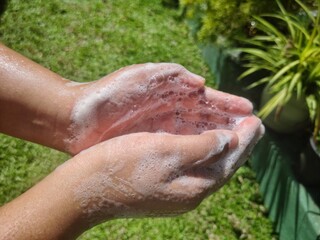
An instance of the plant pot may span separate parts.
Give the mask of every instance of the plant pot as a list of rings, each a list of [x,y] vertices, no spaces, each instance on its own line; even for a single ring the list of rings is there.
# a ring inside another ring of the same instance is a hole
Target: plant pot
[[[293,164],[294,172],[298,181],[307,186],[320,186],[320,154],[317,150],[315,143],[312,137],[311,137],[308,142],[308,143],[305,148],[300,155],[300,157],[298,161]]]
[[[308,126],[310,122],[309,117],[309,113],[307,105],[304,96],[299,99],[296,97],[292,97],[289,101],[283,108],[280,114],[276,117],[275,111],[271,112],[271,114],[262,121],[266,126],[279,133],[295,133],[304,129]],[[265,105],[273,96],[269,91],[269,87],[265,87],[262,93],[261,102],[261,107]]]

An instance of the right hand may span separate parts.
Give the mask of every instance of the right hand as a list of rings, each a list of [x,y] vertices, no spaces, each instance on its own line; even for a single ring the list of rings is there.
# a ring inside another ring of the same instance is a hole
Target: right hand
[[[69,163],[76,164],[72,168],[77,172],[81,172],[81,177],[74,190],[76,203],[81,210],[84,217],[91,226],[106,220],[122,217],[163,216],[180,214],[193,209],[207,196],[215,191],[227,181],[244,161],[251,150],[262,134],[263,128],[258,118],[252,116],[246,118],[233,130],[215,130],[207,131],[199,135],[175,135],[164,133],[135,133],[114,138],[96,145],[75,156]]]

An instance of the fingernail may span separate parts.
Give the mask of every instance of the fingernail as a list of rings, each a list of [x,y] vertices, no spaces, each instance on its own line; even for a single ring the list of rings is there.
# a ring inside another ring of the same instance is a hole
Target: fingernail
[[[186,73],[187,78],[193,82],[202,85],[205,83],[205,78],[201,76],[191,72],[187,70]]]
[[[194,78],[200,80],[202,82],[206,81],[205,80],[205,78],[197,74],[190,72],[190,75]]]
[[[232,149],[237,147],[238,145],[239,140],[237,134],[233,132],[229,131],[225,131],[221,132],[221,140],[220,138],[221,143],[229,144],[229,148]]]

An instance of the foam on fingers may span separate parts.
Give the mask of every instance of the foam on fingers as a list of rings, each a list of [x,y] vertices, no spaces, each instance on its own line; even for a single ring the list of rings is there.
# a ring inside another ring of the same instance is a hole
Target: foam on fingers
[[[254,116],[251,116],[253,117],[247,119],[247,121],[243,122],[243,124],[238,126],[237,133],[241,141],[240,149],[242,149],[242,153],[239,156],[239,161],[235,164],[234,168],[235,170],[237,169],[244,163],[251,153],[254,147],[261,138],[263,137],[265,130],[264,126],[261,124],[261,120]]]
[[[251,116],[246,118],[238,125],[234,128],[234,130],[237,134],[239,137],[239,143],[240,147],[244,147],[243,148],[249,144],[254,137],[258,134],[260,135],[260,131],[262,124],[260,119],[253,115]]]
[[[184,164],[189,167],[200,166],[208,166],[215,162],[220,161],[220,157],[221,159],[225,153],[237,147],[238,143],[238,138],[237,134],[233,133],[232,131],[222,130],[214,130],[212,131],[208,131],[198,136],[191,136],[190,138],[191,142],[185,157]],[[198,142],[195,146],[194,142]]]
[[[248,116],[246,115],[251,115],[253,110],[253,106],[251,102],[245,98],[219,91],[206,87],[205,90],[205,94],[208,101],[215,103],[218,109],[225,112],[234,114]]]
[[[126,67],[106,77],[102,82],[98,81],[83,88],[83,94],[75,104],[71,116],[72,124],[69,129],[71,138],[64,140],[70,152],[75,153],[100,142],[124,134],[143,131],[154,132],[167,132],[180,135],[193,134],[200,134],[205,131],[216,129],[223,129],[232,130],[242,122],[244,118],[252,114],[252,104],[246,99],[204,87],[204,79],[188,71],[180,65],[167,63],[153,64],[149,63]]]
[[[229,148],[232,149],[237,147],[239,142],[238,136],[234,131],[228,130],[221,130],[217,129],[219,130],[212,130],[203,132],[201,135],[210,135],[219,136],[217,137],[221,140],[219,141],[224,144],[228,144]]]
[[[231,177],[235,172],[247,159],[254,146],[261,137],[263,133],[263,127],[261,124],[261,120],[253,115],[242,119],[236,127],[235,132],[238,136],[239,142],[237,147],[229,150],[226,154],[220,157],[218,161],[214,162],[209,166],[191,169],[188,174],[195,176],[212,180],[214,183],[211,187],[209,194],[215,191],[225,184]]]
[[[261,120],[253,115],[243,119],[244,120],[240,122],[240,124],[236,126],[234,130],[238,136],[239,140],[238,148],[231,150],[228,157],[227,155],[228,160],[224,162],[224,174],[226,175],[233,174],[237,169],[240,166],[244,163],[248,156],[243,154],[247,149],[251,148],[251,146],[257,142],[253,140],[257,137],[261,124]]]
[[[246,156],[256,142],[261,136],[263,128],[259,119],[253,116],[242,119],[234,131],[222,130],[207,131],[197,136],[179,136],[163,133],[139,133],[121,136],[97,145],[100,151],[94,151],[95,146],[88,152],[106,157],[105,166],[101,168],[90,177],[84,178],[75,191],[76,198],[86,217],[91,219],[93,223],[106,217],[127,217],[175,215],[193,209],[202,200],[204,196],[215,191],[228,181],[231,176],[243,162]],[[89,153],[84,152],[82,157]]]

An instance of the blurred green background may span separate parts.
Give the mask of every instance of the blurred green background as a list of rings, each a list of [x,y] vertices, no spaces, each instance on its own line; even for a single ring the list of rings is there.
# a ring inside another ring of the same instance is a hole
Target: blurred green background
[[[186,25],[181,19],[181,10],[164,6],[160,0],[137,0],[133,1],[119,0],[73,0],[27,1],[9,0],[0,20],[0,41],[6,45],[66,78],[81,82],[95,80],[124,66],[137,63],[150,62],[175,62],[181,64],[191,71],[206,77],[208,85],[214,86],[214,80],[203,60],[197,45],[192,38]],[[79,239],[223,239],[276,239],[272,229],[272,223],[266,218],[267,211],[263,206],[254,174],[249,166],[245,165],[235,175],[229,183],[216,193],[205,200],[196,210],[178,217],[172,218],[125,219],[108,222],[95,227],[82,235]],[[31,143],[0,134],[0,205],[4,204],[24,192],[69,157],[65,154]]]

